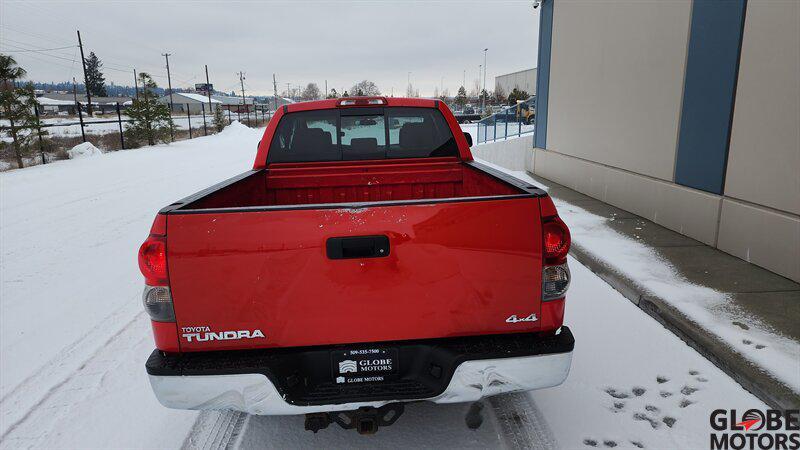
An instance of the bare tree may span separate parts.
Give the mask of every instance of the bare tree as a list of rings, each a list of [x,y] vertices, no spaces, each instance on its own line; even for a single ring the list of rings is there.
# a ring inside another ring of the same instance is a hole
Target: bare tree
[[[300,98],[307,101],[314,100],[321,98],[321,93],[319,88],[316,83],[308,83],[301,93]]]
[[[379,89],[375,83],[368,80],[364,80],[360,82],[355,84],[350,90],[350,94],[354,96],[377,96],[381,94]]]
[[[498,84],[495,88],[494,95],[495,101],[500,104],[505,104],[508,100],[507,95],[503,88]]]

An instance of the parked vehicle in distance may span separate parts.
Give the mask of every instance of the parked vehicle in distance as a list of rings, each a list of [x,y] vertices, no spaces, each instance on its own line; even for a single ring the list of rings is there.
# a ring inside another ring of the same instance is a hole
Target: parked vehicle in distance
[[[139,266],[145,278],[144,306],[151,319],[156,348],[145,365],[153,390],[163,406],[184,409],[231,409],[262,415],[306,414],[305,428],[316,432],[334,422],[366,434],[397,421],[405,402],[423,400],[439,403],[470,402],[501,393],[547,388],[561,384],[569,372],[574,344],[572,332],[563,324],[565,299],[570,277],[566,258],[570,243],[569,232],[545,191],[472,160],[470,135],[463,133],[447,106],[437,100],[371,97],[334,99],[286,105],[275,112],[258,147],[253,169],[171,204],[160,210],[139,253]]]

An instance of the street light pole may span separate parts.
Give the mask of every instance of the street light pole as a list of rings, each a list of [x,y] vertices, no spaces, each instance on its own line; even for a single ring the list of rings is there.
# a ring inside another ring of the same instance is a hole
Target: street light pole
[[[484,51],[484,60],[483,69],[484,73],[483,86],[483,106],[482,108],[485,113],[486,99],[486,57],[488,49],[489,48],[485,48]]]
[[[479,77],[478,77],[476,89],[480,91],[478,93],[479,95],[479,104],[482,96],[482,93],[480,92],[481,87],[479,86],[481,85],[482,71],[483,65],[479,63],[479,71],[478,73]],[[481,108],[481,113],[483,113],[483,111]]]

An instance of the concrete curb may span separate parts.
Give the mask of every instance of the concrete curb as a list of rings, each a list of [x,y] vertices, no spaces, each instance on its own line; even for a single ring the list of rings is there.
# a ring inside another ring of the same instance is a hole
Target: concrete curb
[[[780,409],[800,409],[800,395],[759,367],[748,360],[714,335],[670,305],[668,301],[647,292],[629,278],[619,273],[611,267],[582,248],[574,240],[570,253],[573,257],[596,274],[642,310],[671,331],[741,385],[747,390],[773,408]]]

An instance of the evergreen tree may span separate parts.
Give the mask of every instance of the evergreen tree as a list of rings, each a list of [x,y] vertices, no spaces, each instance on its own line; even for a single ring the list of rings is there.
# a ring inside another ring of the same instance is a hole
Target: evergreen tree
[[[339,98],[338,97],[338,93],[335,88],[331,88],[330,92],[327,96],[326,98],[331,99]]]
[[[89,56],[85,59],[86,65],[86,75],[88,83],[87,88],[91,95],[101,97],[107,96],[107,93],[105,85],[105,79],[103,73],[101,72],[102,66],[101,60],[96,56],[94,52],[90,52]]]
[[[26,76],[26,71],[19,67],[12,56],[0,54],[0,118],[10,122],[9,132],[12,138],[12,145],[18,168],[24,168],[23,157],[28,155],[32,149],[31,141],[35,137],[38,125],[34,110],[38,105],[35,98],[33,86],[30,82],[20,88],[17,82]]]
[[[508,101],[510,105],[514,105],[518,101],[523,101],[527,99],[529,95],[526,91],[522,91],[516,88],[514,88],[508,97]]]
[[[458,107],[463,109],[465,104],[467,103],[467,95],[466,90],[464,86],[461,86],[459,89],[457,94],[455,98],[455,104],[459,106]]]
[[[154,90],[158,87],[149,74],[143,72],[138,75],[139,80],[140,92],[139,98],[134,100],[132,106],[128,109],[127,114],[132,120],[127,126],[125,132],[127,140],[138,146],[146,144],[151,145],[161,142],[167,142],[174,130],[174,126],[168,105],[158,102]]]
[[[216,105],[213,116],[213,124],[217,131],[217,132],[221,132],[225,128],[226,124],[226,120],[224,115],[224,111],[221,105]]]

